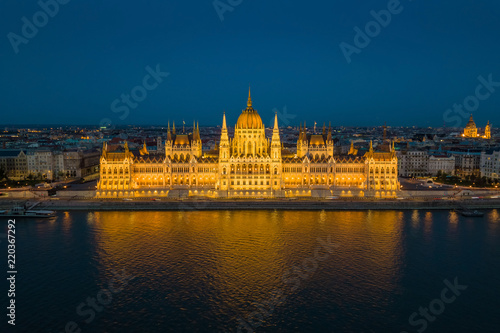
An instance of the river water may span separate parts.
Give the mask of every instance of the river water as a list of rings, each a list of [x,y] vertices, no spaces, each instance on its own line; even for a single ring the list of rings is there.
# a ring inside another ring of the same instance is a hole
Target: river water
[[[16,262],[18,271],[16,285],[16,330],[2,322],[2,332],[190,332],[496,332],[500,326],[500,210],[488,210],[484,218],[466,218],[449,211],[293,211],[61,212],[51,220],[16,220]],[[0,247],[7,258],[7,240],[0,237]],[[6,292],[1,291],[2,309],[7,305]]]

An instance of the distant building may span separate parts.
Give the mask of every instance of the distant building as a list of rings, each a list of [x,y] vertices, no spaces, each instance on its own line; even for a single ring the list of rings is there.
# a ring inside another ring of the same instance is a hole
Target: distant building
[[[29,151],[27,154],[28,173],[39,177],[39,175],[48,180],[55,180],[63,177],[70,178],[80,178],[92,174],[98,173],[99,166],[100,152],[96,150],[83,151],[75,149],[76,150],[54,151],[46,149],[40,149],[42,150]]]
[[[484,138],[489,140],[490,138],[491,140],[491,125],[489,121],[488,122],[485,128],[485,133]]]
[[[398,170],[399,176],[406,177],[423,177],[428,176],[429,172],[429,156],[427,151],[421,150],[407,150],[398,152]]]
[[[455,171],[455,159],[453,156],[443,155],[434,155],[429,157],[428,164],[428,173],[432,176],[436,176],[439,171],[446,174],[453,175]]]
[[[468,153],[454,153],[455,157],[455,171],[456,175],[463,178],[463,177],[475,175],[476,176],[480,176],[480,169],[481,153],[477,152],[478,153],[472,153],[466,152]]]
[[[481,136],[478,134],[478,130],[473,118],[472,113],[462,135],[463,137],[468,138],[477,138]],[[485,128],[484,134],[481,138],[487,139],[491,139],[491,125],[488,120],[488,122]]]
[[[481,176],[493,179],[500,179],[500,151],[494,151],[484,152],[484,150],[481,154],[480,170]]]
[[[59,171],[63,171],[63,159],[61,154],[55,154],[51,149],[41,149],[33,151],[28,151],[27,154],[28,169],[28,173],[36,176],[40,176],[48,180],[52,180],[56,178]]]
[[[157,139],[157,152],[159,153],[164,152],[164,146],[163,141],[161,136],[160,135]],[[193,125],[193,129],[194,131],[194,127]]]
[[[0,150],[0,165],[6,172],[8,177],[14,179],[21,179],[27,176],[28,172],[27,161],[27,156],[23,150],[8,149],[4,150]]]
[[[64,166],[62,171],[66,177],[71,178],[80,178],[85,177],[92,174],[98,173],[99,162],[100,158],[100,152],[96,150],[83,151],[77,150],[68,150],[62,152],[63,158],[63,162]]]
[[[477,128],[475,122],[474,122],[472,114],[471,114],[470,118],[464,130],[463,136],[467,138],[477,138],[478,134]]]

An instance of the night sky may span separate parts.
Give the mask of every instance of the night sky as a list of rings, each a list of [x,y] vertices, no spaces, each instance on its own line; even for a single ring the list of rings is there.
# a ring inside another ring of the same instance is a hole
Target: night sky
[[[42,9],[36,1],[2,0],[0,4],[2,41],[0,45],[0,96],[1,124],[82,124],[97,125],[104,119],[114,124],[141,124],[164,125],[169,120],[189,124],[195,119],[202,125],[220,125],[224,109],[231,127],[246,104],[249,83],[252,88],[252,99],[264,122],[269,125],[275,109],[279,111],[281,125],[295,125],[305,120],[309,125],[331,121],[336,126],[378,126],[386,122],[392,126],[442,126],[447,119],[447,126],[465,126],[468,111],[445,111],[455,104],[463,104],[465,98],[473,110],[477,125],[482,128],[489,119],[495,127],[500,125],[500,2],[496,0],[482,1],[460,0],[451,1],[401,0],[399,6],[392,0],[336,1],[252,0],[219,0],[219,14],[212,0],[184,1],[73,0],[61,5],[54,17],[35,14]],[[360,45],[347,61],[340,46],[343,41],[355,47],[355,26],[364,31],[367,23],[375,20],[370,11],[378,12],[390,7],[392,11],[390,24],[370,24],[372,37],[368,45]],[[24,17],[32,24],[35,16],[40,26],[36,35],[25,38],[22,31]],[[489,75],[496,84],[479,88],[481,98],[475,97],[480,75],[487,81]],[[133,90],[140,101],[127,106],[121,99],[121,94],[130,94]],[[162,73],[157,81],[151,78],[144,83],[146,75],[158,67]],[[56,0],[41,0],[50,4]]]

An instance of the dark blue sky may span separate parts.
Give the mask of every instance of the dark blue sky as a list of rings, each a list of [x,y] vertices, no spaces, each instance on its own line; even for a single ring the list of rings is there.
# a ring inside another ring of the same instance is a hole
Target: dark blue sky
[[[166,124],[168,119],[191,124],[194,118],[204,125],[220,124],[224,109],[232,126],[246,103],[248,85],[251,84],[254,106],[268,124],[276,107],[281,113],[285,106],[289,115],[296,117],[283,120],[295,124],[306,119],[307,123],[330,121],[335,125],[370,126],[386,123],[395,126],[443,126],[444,114],[449,120],[448,126],[465,124],[467,119],[455,111],[444,112],[475,93],[479,75],[500,82],[500,4],[497,0],[481,1],[459,0],[451,1],[401,0],[402,12],[392,15],[392,21],[347,63],[339,45],[343,41],[354,46],[354,27],[364,28],[373,18],[369,11],[387,9],[389,0],[342,1],[244,0],[231,11],[224,12],[222,22],[211,0],[195,1],[163,1],[73,0],[59,8],[59,12],[25,44],[20,43],[16,54],[8,36],[10,32],[22,36],[23,16],[33,23],[33,15],[42,8],[34,1],[4,0],[0,3],[2,41],[0,45],[0,106],[3,124],[24,123],[97,124],[105,117],[115,124]],[[154,67],[170,74],[123,118],[124,112],[114,113],[111,106],[114,100],[136,88],[140,93],[147,66]],[[487,120],[499,126],[500,87],[477,105],[470,99],[478,126],[484,127]],[[220,0],[227,4],[232,0]]]

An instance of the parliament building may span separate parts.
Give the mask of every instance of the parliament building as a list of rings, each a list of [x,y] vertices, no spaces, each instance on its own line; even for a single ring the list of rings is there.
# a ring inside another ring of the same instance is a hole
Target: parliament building
[[[125,141],[124,150],[111,152],[104,143],[100,163],[100,179],[97,186],[96,198],[172,197],[254,198],[307,197],[366,197],[383,198],[396,197],[400,187],[397,176],[398,161],[393,143],[384,152],[375,152],[372,146],[363,154],[359,154],[352,144],[348,154],[336,154],[331,128],[321,134],[307,133],[305,127],[300,126],[295,154],[282,147],[276,114],[271,138],[266,138],[264,125],[257,111],[253,109],[250,91],[246,108],[236,122],[233,138],[229,137],[225,114],[223,115],[220,140],[216,148],[208,152],[203,152],[199,126],[193,128],[193,134],[176,134],[174,125],[172,130],[168,127],[163,154],[150,154],[145,146],[137,152],[131,151]]]

